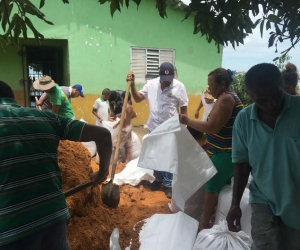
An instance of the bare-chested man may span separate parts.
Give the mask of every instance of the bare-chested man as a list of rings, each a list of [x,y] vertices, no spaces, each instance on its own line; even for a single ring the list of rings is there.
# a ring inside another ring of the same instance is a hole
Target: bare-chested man
[[[128,98],[125,115],[123,125],[121,139],[120,144],[120,148],[125,147],[125,151],[126,159],[124,163],[126,164],[130,161],[131,149],[131,140],[132,142],[131,134],[132,128],[131,119],[135,118],[137,116],[135,111],[133,109],[131,104],[130,103],[131,99],[131,95],[129,92]],[[122,94],[122,101],[124,104],[124,100],[126,92],[124,91]],[[118,123],[115,124],[113,128],[117,128],[120,123],[121,120],[119,120]],[[116,139],[114,142],[114,147],[116,147],[117,141]]]

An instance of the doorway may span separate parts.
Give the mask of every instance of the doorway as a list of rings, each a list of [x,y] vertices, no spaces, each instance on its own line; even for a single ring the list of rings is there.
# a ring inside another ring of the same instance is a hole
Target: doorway
[[[43,92],[34,89],[32,85],[34,81],[38,79],[44,75],[48,75],[57,83],[61,86],[63,83],[64,76],[64,72],[63,47],[35,46],[26,46],[27,67],[28,81],[28,106],[32,108],[36,108],[36,104],[35,97],[39,98]]]

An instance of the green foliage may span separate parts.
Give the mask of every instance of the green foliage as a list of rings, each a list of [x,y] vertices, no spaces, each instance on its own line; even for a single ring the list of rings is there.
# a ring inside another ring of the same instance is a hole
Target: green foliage
[[[47,20],[42,12],[33,4],[32,4],[30,0],[2,0],[0,3],[0,19],[2,28],[4,33],[2,35],[0,32],[0,42],[3,41],[8,44],[18,44],[21,33],[26,40],[27,38],[27,28],[31,29],[38,43],[41,41],[38,39],[42,39],[45,37],[40,33],[38,32],[28,16],[33,15],[37,17],[45,22],[50,25],[53,25],[53,23]],[[40,8],[44,6],[46,0],[40,0]]]
[[[270,30],[268,47],[275,46],[277,51],[277,44],[289,39],[291,46],[281,53],[285,56],[300,40],[300,0],[287,0],[283,1],[277,0],[268,1],[264,0],[251,0],[247,1],[243,0],[192,0],[188,6],[181,5],[179,0],[168,1],[166,0],[155,0],[156,7],[160,16],[163,18],[167,17],[167,4],[174,8],[182,8],[186,13],[184,19],[190,18],[194,18],[194,34],[200,33],[209,43],[214,41],[219,51],[221,46],[228,46],[229,43],[234,47],[244,43],[245,38],[250,35],[257,25],[260,25],[261,36],[263,36],[264,29]],[[32,30],[37,41],[43,37],[25,17],[29,15],[35,15],[40,19],[51,25],[54,24],[45,19],[45,15],[29,0],[0,0],[0,20],[4,33],[0,35],[0,43],[2,39],[8,43],[18,42],[18,38],[21,33],[25,36],[27,27]],[[112,17],[117,10],[121,12],[124,0],[96,0],[101,4],[109,3],[110,7],[110,12]],[[125,6],[128,8],[131,2],[138,6],[141,4],[142,0],[125,0]],[[40,0],[39,8],[46,6],[46,0]],[[254,24],[249,15],[262,18],[257,19]],[[62,0],[63,3],[69,3],[69,0]]]
[[[280,57],[278,57],[278,59],[274,62],[277,67],[282,71],[284,68],[286,64],[292,57],[287,54],[284,55]]]
[[[233,81],[231,85],[230,84],[230,89],[235,91],[241,100],[244,106],[245,107],[253,103],[253,102],[249,96],[246,92],[244,83],[245,77],[246,72],[237,72],[235,76],[233,77]]]

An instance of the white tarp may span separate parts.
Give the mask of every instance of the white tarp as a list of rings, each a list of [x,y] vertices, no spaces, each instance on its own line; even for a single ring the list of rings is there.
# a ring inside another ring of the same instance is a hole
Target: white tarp
[[[199,223],[198,221],[185,214],[181,212],[174,214],[156,214],[146,220],[146,223],[140,232],[140,242],[141,244],[139,250],[192,250],[196,237]]]
[[[185,202],[217,172],[215,167],[206,153],[199,145],[185,127],[179,123],[179,119],[178,116],[173,116],[154,130],[144,139],[138,163],[138,167],[174,173],[177,174],[172,183],[173,193],[172,198],[180,210],[184,211],[185,207]]]
[[[119,173],[115,175],[114,179],[114,183],[118,185],[120,185],[124,183],[127,184],[134,186],[138,185],[142,180],[146,180],[152,182],[154,181],[153,170],[146,169],[138,167],[137,168],[138,157],[137,159],[130,161],[123,170]]]

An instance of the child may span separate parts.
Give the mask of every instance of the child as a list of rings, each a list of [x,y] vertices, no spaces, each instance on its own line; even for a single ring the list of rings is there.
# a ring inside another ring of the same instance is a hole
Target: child
[[[109,117],[110,109],[108,100],[110,95],[110,90],[107,88],[105,88],[102,92],[102,96],[95,101],[93,107],[92,113],[96,116],[96,125],[99,126],[103,127],[102,121],[106,121],[110,120],[110,115]]]
[[[129,92],[128,99],[123,125],[121,139],[120,144],[120,148],[125,147],[125,151],[126,159],[124,163],[126,164],[130,161],[131,151],[131,132],[132,130],[131,119],[135,118],[137,116],[130,103],[131,99],[131,95]],[[126,92],[124,91],[122,94],[122,101],[124,104],[124,100]],[[114,129],[117,128],[120,123],[120,119],[113,127]],[[117,142],[115,139],[114,143],[114,147],[116,147]]]

